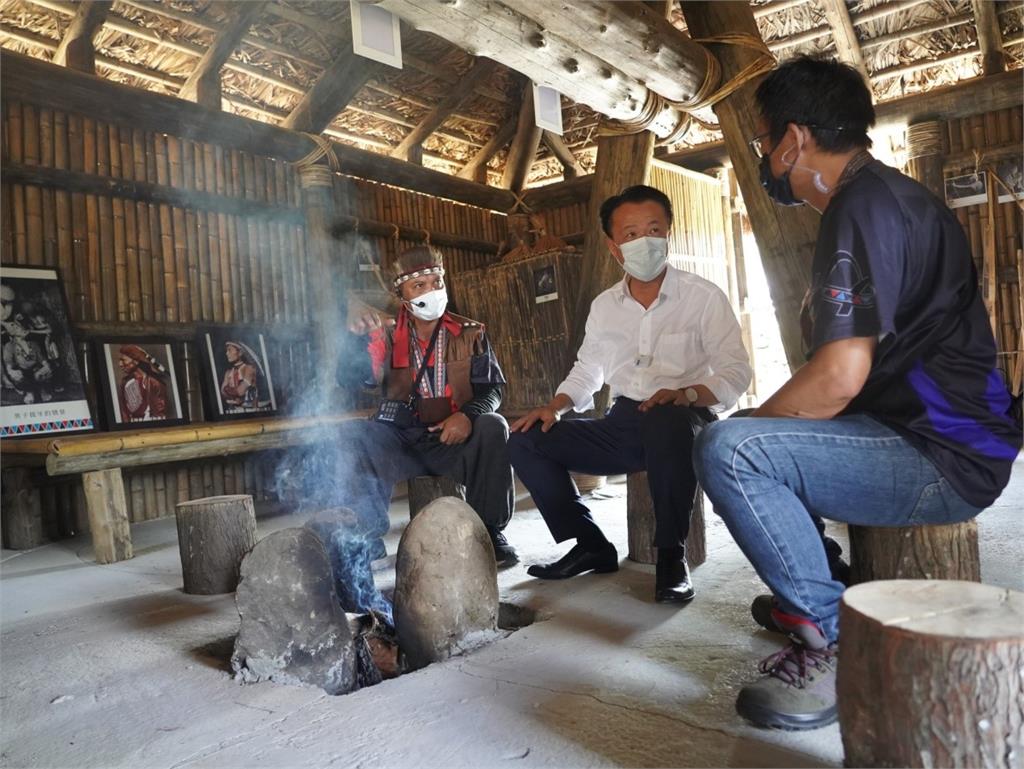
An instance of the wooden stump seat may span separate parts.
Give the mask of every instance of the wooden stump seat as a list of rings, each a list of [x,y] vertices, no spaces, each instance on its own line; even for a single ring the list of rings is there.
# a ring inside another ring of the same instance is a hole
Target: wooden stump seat
[[[238,584],[242,559],[256,545],[256,522],[253,501],[251,495],[223,495],[182,502],[176,506],[176,522],[185,593],[206,595],[234,592]]]
[[[923,525],[904,527],[879,527],[849,526],[852,583],[857,584],[875,580],[914,579],[961,580],[980,582],[980,561],[977,522],[973,519],[963,523],[943,525]]]
[[[974,582],[926,580],[873,581],[847,589],[840,607],[840,648],[837,684],[839,720],[847,767],[1020,767],[1024,762],[1024,593]]]
[[[419,476],[408,481],[408,496],[410,521],[424,508],[431,502],[441,497],[450,496],[466,501],[466,494],[464,486],[445,476]]]
[[[371,411],[354,411],[342,414],[311,417],[275,417],[111,433],[95,433],[62,437],[5,440],[2,445],[2,459],[5,467],[43,467],[50,476],[82,474],[95,558],[100,565],[128,559],[133,555],[122,469],[202,458],[224,456],[322,443],[333,439],[333,429],[344,422],[366,419]],[[4,472],[4,496],[13,498],[16,515],[10,524],[4,523],[9,542],[35,546],[35,528],[25,520],[35,515],[37,496],[25,491],[26,476]],[[5,498],[4,515],[6,520],[8,506]],[[7,489],[9,479],[13,487]]]
[[[653,545],[655,526],[655,515],[646,472],[637,472],[627,475],[627,504],[628,558],[634,562],[652,564],[656,562],[656,550]],[[706,527],[704,514],[703,493],[698,485],[695,502],[690,517],[690,529],[686,544],[687,561],[691,568],[701,565],[706,559]]]

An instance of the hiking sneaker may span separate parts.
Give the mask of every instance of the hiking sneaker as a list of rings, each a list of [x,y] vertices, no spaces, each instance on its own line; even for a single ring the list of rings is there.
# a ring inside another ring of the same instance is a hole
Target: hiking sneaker
[[[815,729],[829,725],[837,721],[836,672],[838,657],[838,647],[836,643],[829,644],[817,625],[805,619],[782,613],[776,608],[771,611],[771,618],[782,630],[790,635],[791,643],[785,648],[762,661],[759,667],[765,678],[743,687],[737,699],[736,708],[739,715],[756,726],[793,731]]]
[[[510,545],[502,532],[496,528],[486,527],[495,553],[495,560],[497,565],[502,566],[512,566],[519,563],[518,555],[514,547]]]

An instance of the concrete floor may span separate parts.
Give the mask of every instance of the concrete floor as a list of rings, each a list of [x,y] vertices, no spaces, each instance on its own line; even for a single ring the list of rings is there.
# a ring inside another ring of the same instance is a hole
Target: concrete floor
[[[502,599],[538,610],[543,619],[482,650],[348,696],[329,697],[317,689],[235,683],[225,667],[238,619],[231,596],[199,597],[183,595],[173,520],[151,521],[133,526],[136,558],[102,568],[92,563],[88,539],[65,540],[28,552],[4,551],[0,565],[0,764],[5,767],[179,767],[778,766],[839,766],[843,760],[838,727],[803,733],[764,732],[748,726],[733,713],[736,687],[754,675],[757,661],[779,647],[779,638],[756,630],[747,612],[750,599],[764,589],[714,515],[708,529],[709,561],[694,573],[699,598],[682,611],[652,603],[653,569],[624,561],[619,573],[545,584],[525,576],[525,564],[499,574]],[[1014,481],[1000,501],[980,518],[984,581],[1021,590],[1020,514],[1024,503],[1024,463],[1018,463]],[[527,563],[561,555],[527,496],[507,533]],[[625,556],[624,484],[611,484],[593,506],[598,520]],[[407,515],[404,500],[393,505],[389,552],[393,552]],[[297,522],[285,514],[260,517],[260,535]],[[390,568],[377,576],[384,585],[394,576]]]

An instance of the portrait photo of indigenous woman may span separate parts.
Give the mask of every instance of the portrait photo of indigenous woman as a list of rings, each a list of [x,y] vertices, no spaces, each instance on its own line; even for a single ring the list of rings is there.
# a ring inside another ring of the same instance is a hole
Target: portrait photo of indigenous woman
[[[200,347],[205,373],[205,390],[208,396],[207,417],[215,419],[224,417],[275,413],[278,408],[264,334],[238,328],[211,328],[200,332]]]
[[[102,382],[101,392],[107,418],[107,429],[120,429],[181,424],[188,420],[183,406],[174,358],[172,344],[166,340],[139,340],[105,339],[97,342]]]

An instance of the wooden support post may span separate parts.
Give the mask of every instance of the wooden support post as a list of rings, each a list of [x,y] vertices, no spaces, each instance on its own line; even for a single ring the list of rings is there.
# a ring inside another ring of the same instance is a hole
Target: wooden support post
[[[852,20],[845,0],[819,0],[832,33],[839,59],[844,62],[853,66],[859,70],[866,84],[870,84],[870,78]]]
[[[757,82],[749,82],[714,106],[758,245],[780,329],[783,344],[790,366],[794,370],[804,363],[798,310],[810,279],[810,270],[820,217],[807,207],[786,208],[775,205],[760,185],[758,163],[747,144],[756,134],[757,111],[753,97]],[[692,36],[702,38],[731,33],[743,33],[760,36],[749,3],[736,0],[713,2],[703,0],[683,4],[683,10]],[[732,77],[761,54],[749,48],[739,46],[710,44],[721,65],[723,81]]]
[[[549,131],[545,130],[542,135],[542,140],[560,162],[563,169],[563,175],[565,179],[571,179],[584,174],[584,169],[562,137]]]
[[[1006,58],[1003,48],[1003,42],[997,9],[997,3],[992,0],[970,0],[976,24],[978,44],[983,56],[983,73],[987,76],[1000,73],[1006,71]]]
[[[977,521],[973,519],[964,523],[944,525],[926,525],[902,527],[877,527],[849,526],[851,573],[851,581],[856,584],[878,580],[901,579],[921,579],[981,581]]]
[[[221,95],[220,74],[223,66],[240,42],[253,21],[262,11],[266,3],[262,0],[251,0],[247,2],[233,4],[234,15],[230,23],[219,32],[214,43],[205,53],[196,67],[183,85],[179,93],[180,98],[190,100],[212,109],[221,109]]]
[[[1024,741],[1024,593],[994,586],[968,583],[899,580],[855,586],[845,591],[840,608],[841,646],[837,676],[838,712],[846,767],[1020,767]]]
[[[177,504],[175,509],[178,539],[185,593],[207,595],[233,592],[238,584],[241,561],[256,544],[256,523],[253,501],[251,495],[225,495],[188,501]]]
[[[284,128],[312,133],[321,133],[343,111],[356,94],[378,70],[378,64],[353,52],[349,42],[338,57],[321,75],[315,84],[303,97],[281,124]]]
[[[474,94],[476,86],[489,80],[497,67],[497,63],[488,59],[479,59],[463,77],[456,86],[448,90],[441,102],[422,119],[391,153],[392,157],[409,160],[413,147],[421,147],[422,143]]]
[[[943,172],[944,144],[945,127],[942,121],[932,120],[914,123],[907,128],[907,154],[909,175],[921,183],[942,200],[945,196]]]
[[[83,472],[82,478],[96,563],[105,564],[133,558],[133,552],[122,472],[120,468]]]
[[[440,497],[450,496],[465,501],[466,493],[464,486],[445,476],[419,476],[408,481],[408,496],[410,520],[429,504]]]
[[[524,85],[516,133],[507,157],[501,186],[518,194],[523,190],[537,153],[542,133],[542,129],[536,125],[531,84],[527,82]]]
[[[498,129],[486,143],[457,174],[458,178],[471,180],[486,184],[487,165],[494,156],[511,141],[516,132],[518,121],[518,115],[513,115],[503,124]]]
[[[605,234],[601,228],[599,213],[600,206],[605,199],[619,193],[628,186],[647,183],[655,138],[653,134],[645,131],[636,134],[599,136],[597,162],[589,200],[578,293],[573,317],[577,318],[569,350],[572,357],[581,346],[585,333],[585,323],[591,304],[596,296],[622,278],[622,268],[608,252]]]
[[[40,489],[32,484],[32,472],[27,468],[13,468],[2,471],[2,522],[4,547],[16,550],[30,549],[45,543],[43,528]]]
[[[332,223],[335,217],[335,203],[333,193],[333,173],[325,166],[306,166],[299,171],[306,217],[306,240],[310,266],[313,315],[319,352],[318,379],[314,385],[328,403],[328,395],[336,388],[336,377],[340,348],[340,336],[338,332],[346,316],[348,291],[355,285],[355,259],[338,254],[332,231]]]
[[[628,558],[636,563],[655,564],[657,559],[657,551],[653,544],[655,529],[655,514],[646,472],[638,472],[627,475],[627,504]],[[687,560],[690,567],[695,568],[706,562],[706,524],[704,512],[704,495],[702,489],[698,486],[694,505],[691,512],[689,534],[685,543]]]
[[[90,74],[95,74],[95,52],[93,42],[96,34],[102,27],[113,2],[105,0],[84,0],[78,4],[73,21],[63,37],[54,55],[53,62]]]

